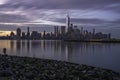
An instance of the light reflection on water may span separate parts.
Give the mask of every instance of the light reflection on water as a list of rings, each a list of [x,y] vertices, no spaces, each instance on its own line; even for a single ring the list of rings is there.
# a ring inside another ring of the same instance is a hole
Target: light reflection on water
[[[2,50],[3,48],[7,48],[7,54],[11,55],[24,56],[33,57],[49,59],[59,60],[71,62],[75,63],[84,64],[95,66],[106,68],[114,70],[118,72],[120,72],[120,44],[104,43],[82,43],[72,42],[54,41],[45,40],[30,41],[32,40],[28,41],[29,40],[20,41],[12,40],[14,41],[8,40],[0,40],[0,52],[2,55]]]

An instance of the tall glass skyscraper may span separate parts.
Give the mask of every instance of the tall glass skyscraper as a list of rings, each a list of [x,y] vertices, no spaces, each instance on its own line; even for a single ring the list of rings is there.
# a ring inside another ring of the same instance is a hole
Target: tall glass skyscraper
[[[66,18],[66,33],[70,32],[69,31],[70,24],[70,20],[69,13]]]

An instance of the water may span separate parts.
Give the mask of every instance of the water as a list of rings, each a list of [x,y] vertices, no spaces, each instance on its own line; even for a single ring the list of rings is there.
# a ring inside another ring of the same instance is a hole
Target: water
[[[44,40],[46,41],[41,40],[35,41],[29,41],[25,40],[23,41],[19,41],[13,40],[15,41],[5,40],[0,40],[0,52],[2,55],[2,50],[3,48],[7,48],[7,54],[12,55],[22,56],[35,57],[39,58],[48,59],[58,60],[71,62],[81,64],[87,64],[87,65],[100,67],[114,70],[115,71],[120,72],[120,44],[110,43],[84,43],[72,42],[54,41]]]

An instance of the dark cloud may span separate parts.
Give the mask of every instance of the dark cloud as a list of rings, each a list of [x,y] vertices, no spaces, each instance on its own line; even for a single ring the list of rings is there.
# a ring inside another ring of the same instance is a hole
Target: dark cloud
[[[0,26],[0,30],[5,30],[10,29],[10,30],[14,29],[19,26],[8,25],[4,25],[5,22],[6,23],[27,23],[32,22],[30,23],[36,22],[46,24],[44,23],[49,24],[53,23],[65,24],[65,18],[68,11],[69,13],[71,18],[71,22],[74,24],[80,25],[84,25],[87,27],[94,27],[98,29],[117,29],[120,27],[120,0],[7,0],[9,1],[5,3],[0,5],[0,23],[1,23],[3,23],[3,25],[1,24]],[[37,27],[36,29],[39,30],[38,27],[39,27],[41,27],[39,24],[33,25],[32,24],[28,26],[30,26]],[[108,30],[109,33],[112,30]],[[43,28],[39,29],[42,30]],[[117,32],[118,35],[119,32]],[[120,30],[116,30],[118,31]]]
[[[22,6],[26,8],[30,8],[34,7],[40,9],[84,9],[95,8],[93,9],[99,8],[103,8],[108,6],[109,5],[117,4],[120,3],[120,0],[8,0],[10,1],[6,4],[1,6],[6,7],[11,7],[15,8],[13,7],[17,8]]]
[[[22,22],[20,23],[24,22],[28,22],[29,20],[29,19],[25,17],[27,16],[16,14],[6,14],[0,13],[0,22],[3,23],[11,23]]]
[[[90,26],[88,25],[92,25],[101,26],[99,25],[103,26],[112,25],[120,25],[120,20],[119,19],[114,21],[109,21],[98,19],[92,18],[94,19],[84,18],[79,19],[75,18],[71,18],[71,23],[74,24],[82,24],[80,25],[84,24]],[[62,19],[57,19],[52,21],[54,21],[64,23],[65,23],[65,19],[63,17]],[[113,27],[114,27],[115,26],[113,26]],[[119,27],[120,27],[120,26],[119,26]]]
[[[84,19],[80,18],[82,19],[71,18],[71,22],[73,23],[77,23],[88,24],[99,24],[109,22],[107,21],[106,21],[98,19],[91,19],[87,18],[89,19],[82,18]],[[63,22],[64,24],[65,20],[66,19],[58,19],[55,21]]]

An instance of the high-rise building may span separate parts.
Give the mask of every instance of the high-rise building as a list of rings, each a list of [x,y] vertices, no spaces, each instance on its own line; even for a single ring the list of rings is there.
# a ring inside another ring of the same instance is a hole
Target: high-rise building
[[[70,19],[69,15],[67,15],[66,20],[66,33],[68,33],[70,25]]]
[[[16,32],[17,40],[20,40],[21,38],[21,29],[19,28],[17,28]]]
[[[40,37],[39,33],[36,31],[32,31],[31,35],[31,39],[35,40],[33,39],[39,39]]]
[[[54,33],[56,37],[57,37],[59,33],[59,29],[58,26],[54,26]]]
[[[95,35],[95,29],[93,29],[93,35]]]
[[[11,32],[10,34],[10,38],[13,39],[14,39],[15,35],[14,36],[14,32]]]
[[[44,31],[43,34],[42,38],[43,37],[44,40],[46,36],[46,31]]]
[[[57,31],[56,30],[56,26],[54,26],[54,35],[56,35]]]
[[[73,30],[73,24],[71,24],[68,30],[70,34],[71,34],[71,33]]]
[[[58,37],[59,31],[58,25],[56,28],[57,35],[56,33],[57,38]]]
[[[80,31],[82,35],[83,33],[83,27],[81,27],[81,31]]]
[[[27,39],[30,39],[30,34],[29,27],[27,27]]]
[[[22,32],[22,39],[25,39],[26,37],[25,32]]]
[[[61,35],[65,35],[65,26],[61,26]]]
[[[108,39],[111,39],[111,33],[108,34]]]
[[[93,33],[92,38],[95,38],[95,29],[93,29],[93,31],[92,35]]]

